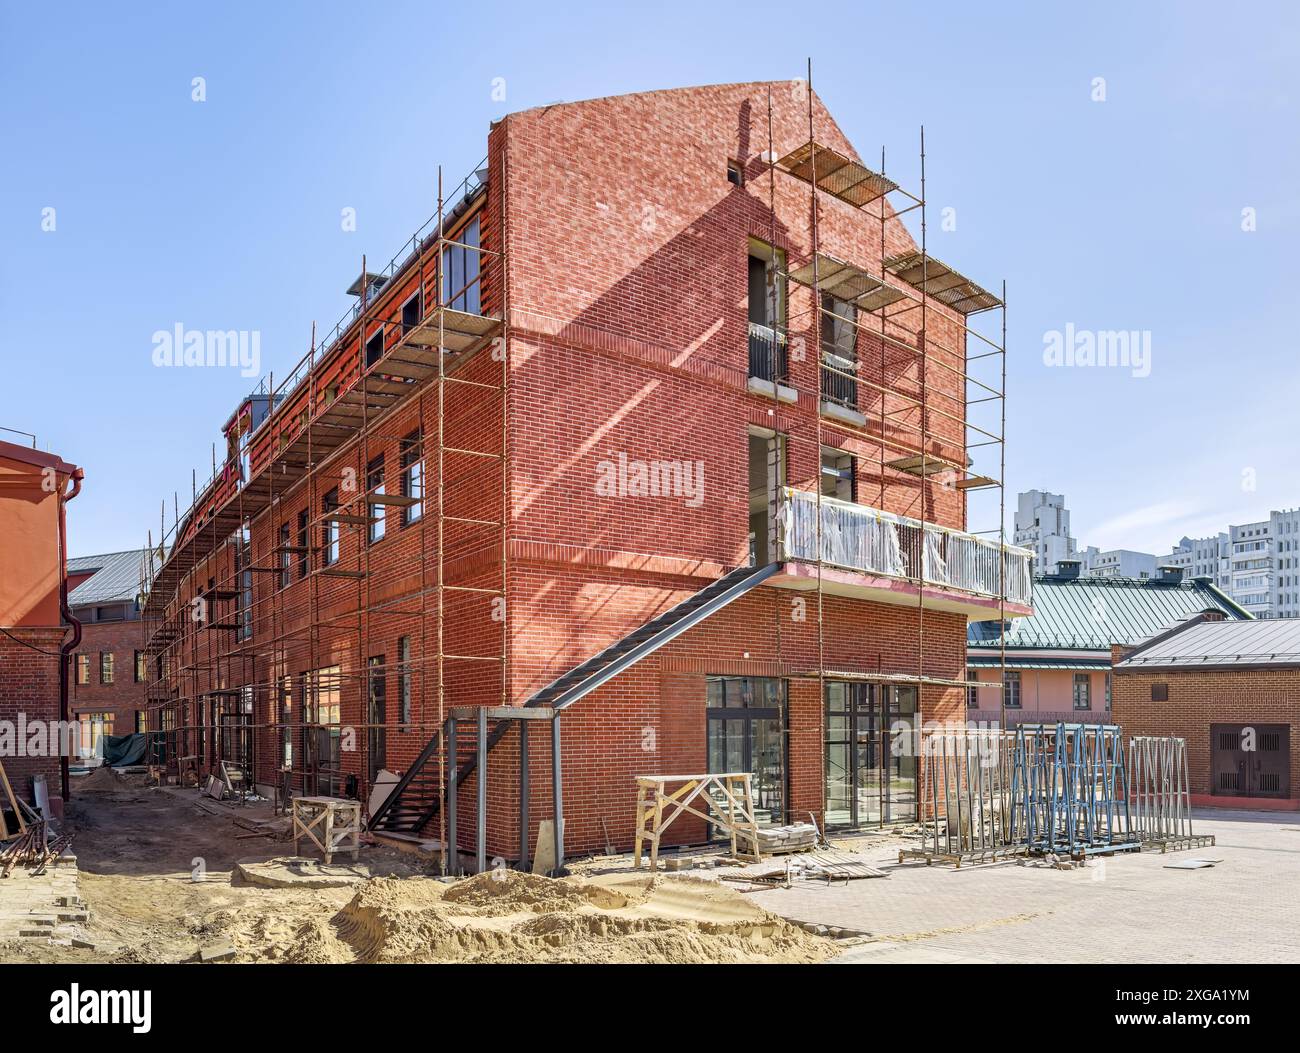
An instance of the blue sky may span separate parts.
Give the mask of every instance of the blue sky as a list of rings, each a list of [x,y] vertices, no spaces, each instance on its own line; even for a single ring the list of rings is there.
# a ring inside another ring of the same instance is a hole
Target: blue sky
[[[37,433],[40,444],[86,467],[87,485],[70,513],[73,555],[137,546],[175,489],[186,503],[192,467],[205,479],[219,429],[250,384],[235,371],[154,368],[152,333],[173,327],[260,330],[263,370],[288,371],[308,348],[311,320],[332,326],[344,310],[363,252],[386,261],[434,209],[436,165],[459,178],[482,157],[490,120],[538,104],[665,87],[801,76],[811,55],[816,89],[866,159],[887,148],[890,175],[915,187],[918,126],[926,124],[931,252],[993,288],[1009,283],[1008,506],[1019,488],[1065,491],[1080,542],[1163,552],[1184,533],[1201,534],[1298,504],[1295,291],[1300,278],[1300,18],[1294,4],[865,4],[839,21],[791,3],[613,5],[280,3],[158,6],[0,4],[0,315],[0,425]],[[1150,375],[1123,368],[1051,367],[1044,363],[1045,333],[1134,329],[1150,335]],[[940,230],[940,209],[956,209],[956,230]],[[356,232],[342,231],[341,209],[356,209]],[[206,102],[191,100],[193,78],[206,79]],[[1254,209],[1256,230],[1243,231],[1243,209]],[[54,208],[55,230],[41,230],[45,208]],[[504,78],[505,100],[493,99],[493,79]]]

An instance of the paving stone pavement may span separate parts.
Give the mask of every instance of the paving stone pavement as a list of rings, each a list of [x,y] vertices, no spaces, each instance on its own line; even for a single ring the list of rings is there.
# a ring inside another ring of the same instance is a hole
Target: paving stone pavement
[[[831,885],[806,880],[792,887],[747,893],[759,904],[787,918],[870,933],[874,940],[846,951],[836,961],[848,963],[940,962],[1021,962],[1169,963],[1300,962],[1300,813],[1204,812],[1196,818],[1196,833],[1216,835],[1217,846],[1172,853],[1132,853],[1090,861],[1086,867],[1068,871],[1012,863],[959,869],[921,863],[897,864],[898,840],[867,842],[865,861],[890,872],[890,877]],[[1215,868],[1171,871],[1165,865],[1191,858],[1220,859]]]
[[[0,878],[0,941],[17,939],[66,940],[83,937],[81,923],[87,919],[87,909],[80,899],[76,857],[68,850],[39,876],[26,866],[16,867],[8,878]]]

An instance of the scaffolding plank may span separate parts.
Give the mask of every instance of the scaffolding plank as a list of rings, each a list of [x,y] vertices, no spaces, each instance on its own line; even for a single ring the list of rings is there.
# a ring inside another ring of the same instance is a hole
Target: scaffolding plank
[[[935,258],[919,252],[908,252],[894,255],[884,261],[885,270],[961,314],[966,315],[1001,306],[1002,300]]]
[[[964,467],[957,465],[951,461],[934,455],[914,455],[885,461],[886,467],[911,474],[928,476],[948,471],[965,472]]]
[[[898,184],[837,151],[812,139],[775,162],[778,166],[797,178],[812,183],[815,167],[817,188],[860,208],[898,189]]]
[[[818,253],[815,258],[789,274],[791,280],[854,305],[866,312],[879,310],[909,296],[902,291],[887,285],[861,268],[826,254]]]

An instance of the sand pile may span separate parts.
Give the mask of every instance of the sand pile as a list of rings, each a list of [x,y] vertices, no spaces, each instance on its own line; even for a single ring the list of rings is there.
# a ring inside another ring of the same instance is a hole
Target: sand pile
[[[279,944],[268,956],[295,962],[657,962],[680,963],[737,962],[809,962],[822,960],[836,951],[832,941],[813,936],[752,904],[734,891],[706,880],[683,877],[625,877],[592,881],[557,880],[509,871],[484,873],[449,886],[427,878],[375,878],[364,883],[337,914],[299,920],[289,941],[262,917],[240,943]]]
[[[88,775],[78,777],[71,782],[70,786],[73,792],[112,792],[132,788],[132,784],[122,777],[113,772],[111,768],[106,765],[96,769]]]

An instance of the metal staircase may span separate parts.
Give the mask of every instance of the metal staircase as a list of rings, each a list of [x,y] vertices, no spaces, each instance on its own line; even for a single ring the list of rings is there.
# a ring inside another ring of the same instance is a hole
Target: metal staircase
[[[531,696],[523,705],[561,711],[758,585],[781,569],[778,562],[760,566],[744,566],[730,572],[576,666]],[[439,775],[439,751],[449,738],[447,727],[435,731],[421,753],[371,817],[369,826],[373,830],[416,834],[438,814],[445,794]],[[475,769],[479,753],[477,731],[460,727],[455,738],[456,785],[460,786]],[[486,744],[489,751],[506,733],[511,721],[497,720],[488,723]]]

